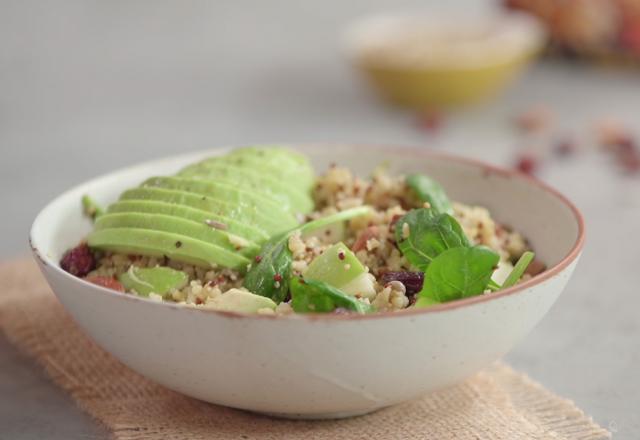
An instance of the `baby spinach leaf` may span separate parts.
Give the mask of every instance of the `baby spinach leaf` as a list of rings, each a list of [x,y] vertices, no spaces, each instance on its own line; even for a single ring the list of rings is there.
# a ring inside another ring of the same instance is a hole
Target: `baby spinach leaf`
[[[371,306],[361,302],[355,298],[321,281],[315,280],[301,280],[300,278],[294,277],[290,282],[292,298],[291,305],[294,311],[298,313],[329,313],[340,307],[349,310],[362,314],[371,311]]]
[[[429,307],[433,305],[440,304],[438,301],[427,296],[421,296],[419,297],[418,297],[414,305],[414,307],[419,308],[424,308]]]
[[[534,260],[535,255],[533,252],[525,251],[518,260],[514,267],[502,285],[502,289],[510,287],[516,284],[522,276],[530,263]]]
[[[346,210],[312,221],[285,233],[274,236],[263,245],[257,257],[246,275],[243,286],[252,293],[270,298],[278,304],[285,299],[289,290],[289,283],[291,272],[292,254],[288,246],[289,238],[296,231],[305,232],[312,231],[340,221],[344,221],[371,212],[367,205]]]
[[[438,302],[444,302],[472,296],[483,293],[499,260],[499,255],[487,247],[480,246],[472,247],[457,247],[446,250],[433,260],[425,273],[425,279],[423,289],[418,295],[432,299]]]
[[[452,205],[443,188],[439,183],[424,175],[420,174],[412,174],[407,176],[405,180],[408,187],[413,190],[421,202],[428,202],[435,211],[441,213],[453,214],[453,210]]]
[[[288,240],[291,233],[284,233],[273,237],[265,243],[251,268],[246,274],[243,286],[252,293],[270,298],[278,304],[286,298],[289,287],[289,282],[291,271],[292,255],[288,245]]]
[[[469,242],[458,222],[451,215],[444,213],[439,213],[429,208],[413,209],[395,223],[395,236],[398,247],[410,263],[421,271],[425,271],[434,258],[447,249],[463,246],[468,248]]]

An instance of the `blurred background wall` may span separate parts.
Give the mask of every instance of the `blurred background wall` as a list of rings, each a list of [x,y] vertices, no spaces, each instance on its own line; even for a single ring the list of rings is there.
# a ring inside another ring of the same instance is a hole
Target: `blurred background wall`
[[[619,73],[615,82],[599,82],[596,91],[579,82],[599,73],[586,73],[580,80],[565,68],[530,71],[527,77],[492,104],[457,114],[442,137],[428,138],[414,127],[411,114],[381,105],[349,66],[342,49],[342,33],[350,20],[370,12],[417,8],[482,13],[495,6],[494,2],[480,0],[434,1],[400,1],[378,0],[299,2],[289,0],[188,2],[148,1],[63,1],[51,2],[3,0],[0,4],[0,192],[4,213],[3,224],[9,231],[0,246],[0,257],[25,251],[28,225],[39,208],[56,193],[90,177],[155,156],[231,144],[291,141],[334,141],[408,144],[444,148],[503,162],[513,142],[506,127],[508,114],[532,102],[554,100],[570,125],[591,110],[584,105],[598,92],[598,105],[608,111],[637,104],[627,96],[640,90],[629,74]]]

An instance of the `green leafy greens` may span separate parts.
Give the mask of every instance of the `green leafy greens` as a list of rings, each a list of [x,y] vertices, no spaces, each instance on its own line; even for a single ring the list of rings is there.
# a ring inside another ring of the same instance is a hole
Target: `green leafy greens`
[[[516,263],[513,269],[505,280],[501,288],[504,289],[515,285],[522,276],[529,265],[533,260],[535,256],[534,252],[528,251],[524,252]]]
[[[491,277],[499,260],[499,255],[490,249],[482,246],[472,246],[458,222],[448,213],[439,213],[435,208],[421,208],[412,210],[398,220],[395,226],[395,236],[398,247],[411,265],[424,272],[425,277],[422,289],[417,295],[416,307],[427,307],[437,303],[449,301],[483,293],[488,286],[500,288],[492,282]]]
[[[292,254],[288,246],[288,240],[291,233],[284,233],[273,237],[265,243],[251,268],[247,273],[243,285],[252,293],[270,298],[277,304],[281,302],[286,298],[289,288],[289,281],[291,273]]]
[[[285,233],[274,236],[263,245],[257,257],[246,275],[243,286],[251,292],[263,296],[271,298],[275,303],[280,303],[287,297],[291,275],[292,254],[288,246],[289,237],[296,232],[304,233],[313,231],[334,223],[347,220],[370,212],[370,207],[364,206],[339,212],[335,214],[312,221]]]
[[[443,188],[439,183],[424,175],[420,174],[412,174],[407,176],[405,180],[408,187],[413,191],[420,201],[427,202],[431,205],[431,208],[440,213],[453,214],[453,210],[452,205]]]
[[[444,213],[439,214],[433,208],[422,208],[411,210],[396,222],[395,229],[396,242],[400,250],[410,263],[421,271],[425,271],[432,261],[445,250],[462,246],[469,246],[469,242],[458,222],[451,215]]]
[[[291,280],[290,286],[292,298],[291,305],[294,311],[298,313],[328,313],[332,312],[337,308],[342,308],[362,314],[371,311],[371,306],[364,303],[334,287],[321,281],[313,280],[303,280],[294,276]]]
[[[419,297],[426,297],[439,302],[444,302],[476,295],[483,293],[499,260],[499,255],[485,246],[475,246],[473,247],[458,247],[449,249],[440,254],[429,266],[425,274],[425,278],[422,290],[418,293]]]

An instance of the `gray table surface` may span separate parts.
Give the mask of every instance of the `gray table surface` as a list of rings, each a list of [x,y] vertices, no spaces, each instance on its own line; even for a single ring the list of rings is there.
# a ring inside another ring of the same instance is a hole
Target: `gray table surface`
[[[592,121],[605,115],[619,118],[640,136],[640,73],[593,69],[548,62],[537,65],[499,99],[486,106],[468,109],[451,116],[440,136],[429,136],[415,128],[412,114],[380,105],[353,73],[340,52],[340,31],[350,19],[368,11],[425,3],[405,1],[312,2],[306,4],[283,0],[254,3],[238,1],[204,2],[0,2],[0,199],[3,208],[0,259],[26,254],[26,236],[30,222],[40,207],[57,193],[92,176],[151,157],[220,145],[291,141],[368,142],[425,146],[450,151],[498,163],[509,163],[517,148],[549,141],[542,138],[523,140],[512,128],[509,121],[517,110],[543,102],[556,111],[556,136],[571,136],[588,143]],[[539,175],[573,199],[586,215],[588,238],[582,261],[562,297],[537,329],[507,357],[508,361],[557,393],[571,399],[619,438],[640,439],[640,321],[639,270],[640,178],[620,175],[607,156],[591,151],[565,161],[549,163]],[[104,438],[108,435],[45,378],[40,370],[0,337],[0,439],[35,439]],[[483,10],[487,2],[465,2],[465,8]]]

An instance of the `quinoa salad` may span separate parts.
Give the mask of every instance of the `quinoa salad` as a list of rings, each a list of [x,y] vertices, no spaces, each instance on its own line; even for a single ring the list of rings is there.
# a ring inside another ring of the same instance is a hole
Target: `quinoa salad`
[[[87,195],[82,200],[85,214],[94,220],[93,230],[80,244],[65,253],[60,262],[62,269],[84,280],[119,292],[194,307],[245,313],[274,314],[310,313],[359,314],[394,311],[430,306],[508,288],[545,270],[521,234],[494,219],[486,208],[451,201],[440,184],[425,174],[390,175],[383,165],[366,177],[355,175],[349,168],[334,164],[317,176],[306,156],[280,147],[247,147],[189,165],[174,175],[152,177],[122,193],[119,199],[104,210]]]

